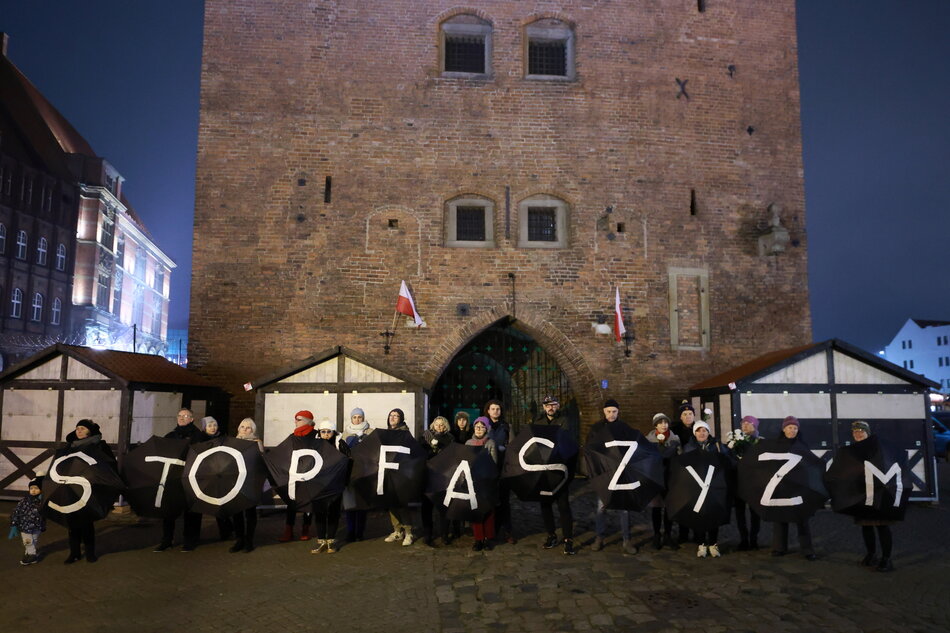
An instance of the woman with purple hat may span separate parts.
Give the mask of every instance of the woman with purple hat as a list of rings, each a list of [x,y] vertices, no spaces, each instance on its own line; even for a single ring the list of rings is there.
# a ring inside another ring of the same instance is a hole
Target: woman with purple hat
[[[810,562],[818,559],[813,549],[809,518],[804,518],[796,523],[799,541],[802,555]],[[784,556],[788,550],[788,543],[789,523],[777,523],[773,523],[772,556]],[[782,436],[779,441],[790,445],[796,442],[804,442],[799,434],[800,430],[800,422],[796,417],[789,415],[782,422]]]

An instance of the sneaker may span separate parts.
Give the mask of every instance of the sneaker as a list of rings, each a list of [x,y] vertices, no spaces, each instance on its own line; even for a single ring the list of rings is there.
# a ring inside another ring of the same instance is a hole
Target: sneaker
[[[153,552],[162,552],[172,547],[172,542],[162,542],[153,549]]]
[[[331,539],[326,541],[326,553],[331,554],[336,553],[338,550],[336,543],[336,541]]]
[[[404,536],[401,530],[396,530],[384,539],[384,542],[391,543],[403,540]]]
[[[576,552],[573,546],[573,540],[569,538],[568,539],[564,539],[563,552],[566,555],[575,555]]]
[[[708,553],[708,549],[707,546],[703,545],[699,545],[697,552],[697,557],[699,558],[703,558],[707,557]]]
[[[316,541],[317,548],[311,549],[311,554],[318,554],[324,550],[327,545],[327,541],[321,539]]]
[[[598,536],[595,539],[591,547],[591,551],[601,551],[604,547],[604,539]]]
[[[404,540],[403,538],[402,545],[403,547],[407,547],[412,545],[414,541],[414,538],[412,534],[411,530],[406,530]]]
[[[633,544],[633,542],[629,539],[623,540],[623,547],[622,547],[624,555],[634,555],[638,554],[639,550],[637,546]]]
[[[554,534],[550,534],[546,539],[542,545],[542,548],[547,549],[551,549],[557,546],[558,542],[559,542],[557,536]]]
[[[721,557],[721,554],[717,544],[713,544],[708,547],[708,553],[710,557],[715,558]]]

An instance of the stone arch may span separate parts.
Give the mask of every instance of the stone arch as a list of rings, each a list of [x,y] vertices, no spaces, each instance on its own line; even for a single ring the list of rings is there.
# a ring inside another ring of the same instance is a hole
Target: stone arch
[[[529,308],[519,308],[516,319],[512,314],[511,303],[505,304],[480,313],[449,336],[444,337],[443,342],[433,352],[423,370],[422,379],[429,390],[433,390],[446,367],[459,352],[477,336],[492,325],[506,318],[512,318],[514,326],[532,337],[554,358],[570,382],[579,406],[582,418],[591,422],[599,418],[601,395],[599,384],[585,358],[577,346],[554,325]]]
[[[434,18],[434,24],[437,26],[448,20],[460,15],[473,15],[487,22],[493,28],[494,22],[488,13],[482,9],[465,6],[456,6],[443,11]]]

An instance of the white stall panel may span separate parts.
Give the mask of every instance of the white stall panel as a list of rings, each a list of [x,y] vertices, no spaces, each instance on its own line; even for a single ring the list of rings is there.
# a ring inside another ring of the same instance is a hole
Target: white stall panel
[[[141,443],[147,440],[153,435],[163,436],[172,430],[177,424],[177,413],[181,406],[181,394],[173,392],[133,392],[132,419],[130,439],[131,444]]]
[[[62,356],[60,355],[18,377],[18,379],[25,380],[59,380],[61,370]]]
[[[834,350],[833,355],[835,371],[835,382],[841,384],[910,384],[906,381],[870,365],[866,362],[856,359]]]
[[[337,394],[331,393],[266,393],[264,401],[263,440],[265,446],[270,447],[277,445],[293,432],[295,425],[294,416],[297,411],[308,410],[314,414],[314,419],[316,424],[325,419],[336,422],[339,430],[341,424],[336,419],[336,412]],[[261,421],[257,421],[259,430],[261,426]]]
[[[782,419],[789,415],[793,415],[799,418],[808,418],[829,419],[831,415],[831,409],[830,394],[754,394],[742,393],[741,398],[741,411],[743,415],[752,415],[759,418],[777,418]]]
[[[47,449],[20,447],[8,447],[6,448],[25,463],[29,462]],[[13,463],[0,453],[0,479],[6,478],[17,470]],[[6,490],[27,490],[30,477],[24,476],[19,478],[5,487]],[[36,474],[41,475],[46,473],[52,460],[52,456],[31,467]]]
[[[340,357],[337,356],[283,379],[277,384],[288,383],[334,383],[338,382],[338,365]]]
[[[67,379],[72,380],[109,380],[109,377],[96,371],[87,365],[73,358],[68,358],[67,365]]]
[[[401,382],[398,378],[375,369],[350,358],[346,358],[344,369],[344,381],[347,383],[384,383]]]
[[[778,384],[824,384],[828,382],[828,376],[826,356],[824,353],[818,353],[791,365],[769,374],[755,381],[755,383]]]
[[[837,399],[837,409],[839,419],[923,419],[927,417],[925,406],[925,400],[922,395],[908,394],[838,394]]]
[[[732,426],[731,394],[719,394],[719,427],[717,437],[723,437],[731,430]]]
[[[64,393],[63,436],[74,430],[77,422],[82,419],[90,419],[100,426],[104,442],[112,444],[117,443],[118,439],[119,414],[122,392],[118,390],[69,390]]]
[[[405,420],[412,434],[415,430],[416,397],[414,392],[403,393],[397,392],[395,393],[344,393],[344,412],[348,423],[351,410],[358,407],[364,410],[366,418],[372,428],[386,428],[388,414],[392,409],[401,408],[405,414]]]
[[[51,390],[6,389],[3,396],[3,421],[0,439],[26,441],[57,441],[61,439],[56,437],[56,425],[58,392]]]

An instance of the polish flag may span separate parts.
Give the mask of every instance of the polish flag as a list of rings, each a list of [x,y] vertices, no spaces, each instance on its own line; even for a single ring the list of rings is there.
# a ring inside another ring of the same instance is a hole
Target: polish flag
[[[621,307],[619,291],[619,287],[616,288],[615,301],[614,331],[615,335],[615,340],[619,343],[622,339],[622,337],[626,330],[623,321],[623,317]]]
[[[399,294],[395,310],[397,312],[413,318],[416,326],[419,327],[423,325],[423,321],[416,309],[413,298],[404,280],[401,283]]]

